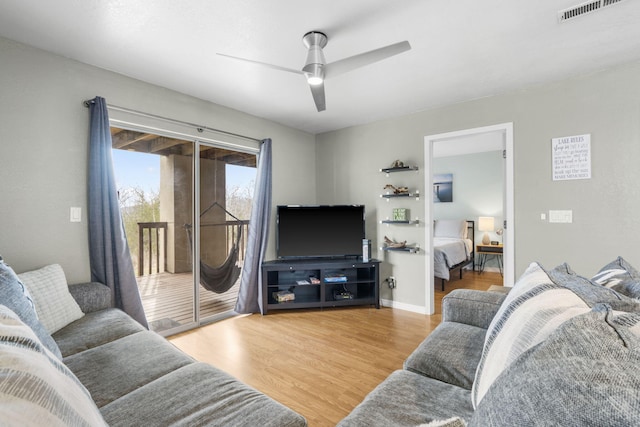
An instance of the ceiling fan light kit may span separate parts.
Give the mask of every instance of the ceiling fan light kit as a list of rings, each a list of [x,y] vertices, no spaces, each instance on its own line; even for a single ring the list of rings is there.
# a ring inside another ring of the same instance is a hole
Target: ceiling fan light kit
[[[305,74],[310,85],[318,85],[324,83],[324,66],[326,62],[323,51],[322,49],[326,46],[328,39],[324,33],[313,31],[306,33],[303,37],[303,43],[308,50],[306,61],[302,70]]]
[[[309,31],[303,37],[303,43],[308,50],[306,61],[301,71],[261,62],[218,53],[218,55],[255,64],[282,71],[291,72],[304,75],[309,85],[318,112],[326,110],[324,88],[324,80],[371,64],[406,51],[412,48],[407,40],[346,58],[327,64],[324,56],[323,49],[327,44],[328,38],[324,33],[317,31]]]

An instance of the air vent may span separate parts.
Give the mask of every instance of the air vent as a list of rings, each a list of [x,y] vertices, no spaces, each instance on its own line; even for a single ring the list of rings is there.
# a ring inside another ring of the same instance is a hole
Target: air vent
[[[624,1],[625,0],[593,0],[595,1],[586,2],[558,12],[558,18],[559,22],[564,22],[571,19],[587,14],[591,13],[608,6]]]

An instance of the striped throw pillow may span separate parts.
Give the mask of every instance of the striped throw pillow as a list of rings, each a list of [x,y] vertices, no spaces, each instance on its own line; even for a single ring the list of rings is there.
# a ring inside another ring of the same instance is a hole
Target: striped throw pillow
[[[554,283],[545,270],[537,263],[532,263],[518,280],[508,295],[488,328],[482,356],[477,369],[472,391],[472,402],[475,409],[499,375],[524,352],[543,341],[559,326],[568,319],[590,311],[589,305],[571,290]]]
[[[488,328],[482,355],[478,366],[472,391],[472,402],[475,408],[499,375],[522,354],[544,340],[567,320],[588,312],[599,303],[605,303],[614,310],[625,312],[640,312],[640,301],[629,298],[574,273],[567,264],[563,264],[549,271],[545,271],[538,263],[532,263],[511,290]]]
[[[592,278],[594,282],[618,292],[631,298],[640,299],[640,273],[625,260],[621,257],[618,258],[605,266]]]
[[[30,425],[53,426],[106,426],[105,422],[87,390],[67,367],[51,352],[44,347],[30,328],[23,323],[17,315],[5,306],[0,305],[0,396],[0,424],[22,426]]]

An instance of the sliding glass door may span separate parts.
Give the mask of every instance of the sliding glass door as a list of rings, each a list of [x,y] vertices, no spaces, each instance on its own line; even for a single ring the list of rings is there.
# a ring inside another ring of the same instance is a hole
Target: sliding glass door
[[[211,144],[112,127],[114,167],[122,212],[143,304],[151,329],[166,336],[211,321],[228,316],[234,308],[242,265],[249,212],[240,208],[250,204],[252,185],[251,170],[255,179],[255,155],[220,148]]]

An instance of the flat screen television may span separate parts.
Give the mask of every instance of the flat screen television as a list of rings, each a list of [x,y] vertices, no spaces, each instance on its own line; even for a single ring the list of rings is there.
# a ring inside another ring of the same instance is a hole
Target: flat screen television
[[[293,205],[279,205],[277,209],[277,226],[276,241],[277,258],[282,259],[307,258],[342,258],[357,257],[362,255],[362,241],[365,237],[365,207],[361,205],[323,205],[315,206]]]

